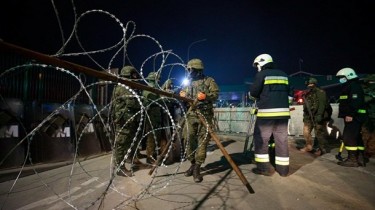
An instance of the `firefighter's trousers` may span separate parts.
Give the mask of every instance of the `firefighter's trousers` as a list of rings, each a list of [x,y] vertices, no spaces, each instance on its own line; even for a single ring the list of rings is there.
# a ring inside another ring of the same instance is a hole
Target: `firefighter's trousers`
[[[276,170],[279,174],[284,176],[289,173],[289,161],[288,138],[288,119],[267,119],[257,118],[255,125],[254,132],[255,160],[258,168],[262,171],[266,171],[270,169],[270,158],[268,152],[268,143],[272,134],[274,138],[275,144],[275,164]]]

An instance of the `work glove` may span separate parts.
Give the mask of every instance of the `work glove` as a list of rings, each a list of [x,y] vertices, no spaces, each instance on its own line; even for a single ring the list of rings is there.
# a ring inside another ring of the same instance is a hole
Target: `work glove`
[[[202,92],[199,92],[197,96],[197,98],[199,101],[207,99],[206,98],[206,94]]]
[[[179,94],[181,97],[186,97],[186,92],[182,90],[181,90]]]

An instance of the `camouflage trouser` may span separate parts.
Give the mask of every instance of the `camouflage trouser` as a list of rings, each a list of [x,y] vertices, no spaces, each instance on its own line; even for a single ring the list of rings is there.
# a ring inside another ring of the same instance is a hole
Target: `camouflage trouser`
[[[124,158],[128,151],[131,146],[131,144],[134,140],[138,125],[138,122],[134,121],[133,121],[124,126],[124,124],[116,124],[115,127],[115,139],[114,154],[115,160],[117,165],[119,165]],[[137,142],[135,142],[133,148],[132,146],[131,151],[128,155],[128,158],[132,158],[133,154],[134,156],[136,145],[137,147]]]
[[[194,161],[198,164],[203,164],[206,158],[206,152],[208,143],[211,137],[208,133],[206,126],[202,123],[197,115],[193,113],[187,113],[187,121],[185,121],[185,127],[184,125],[183,135],[185,143],[186,153],[188,161]],[[206,115],[206,119],[211,127],[213,115]]]
[[[160,126],[161,126],[160,118],[158,119],[151,119],[152,121],[152,126],[151,128],[150,122],[146,122],[146,133],[148,133],[147,138],[146,149],[146,153],[149,158],[155,154],[156,154],[156,147],[157,145],[160,146],[161,134]],[[153,132],[149,132],[152,131],[153,129]]]
[[[149,107],[147,110],[148,117],[146,117],[145,124],[146,124],[145,133],[147,133],[146,148],[146,153],[149,158],[155,154],[156,154],[156,147],[160,145],[161,137],[161,129],[160,131],[161,125],[161,115],[162,111],[160,107],[156,106],[152,106],[154,107]]]
[[[328,133],[326,128],[326,124],[325,122],[322,124],[316,123],[314,128],[314,126],[313,123],[310,121],[305,121],[304,124],[303,131],[303,135],[306,142],[306,145],[309,145],[314,146],[314,149],[323,148],[321,149],[326,149],[328,145],[328,143],[327,139]],[[316,138],[318,141],[313,141],[311,133],[313,129],[314,129],[314,133]]]

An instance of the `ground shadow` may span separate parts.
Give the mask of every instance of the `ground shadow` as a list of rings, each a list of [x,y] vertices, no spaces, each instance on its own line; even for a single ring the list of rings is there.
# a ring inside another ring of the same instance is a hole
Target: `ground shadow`
[[[207,164],[203,167],[202,168],[202,173],[201,173],[203,176],[206,175],[219,173],[225,171],[229,169],[232,169],[232,167],[229,163],[227,159],[223,156],[221,156],[220,160]],[[233,154],[229,154],[229,155],[233,161],[237,166],[244,165],[252,164],[252,160],[247,154],[243,153],[231,153]]]
[[[215,149],[219,149],[219,148],[216,143],[215,141],[214,144],[209,144],[207,147],[207,152],[211,152],[217,150]],[[221,144],[225,147],[231,144],[236,142],[235,140],[229,139],[230,140],[225,140],[221,141]]]

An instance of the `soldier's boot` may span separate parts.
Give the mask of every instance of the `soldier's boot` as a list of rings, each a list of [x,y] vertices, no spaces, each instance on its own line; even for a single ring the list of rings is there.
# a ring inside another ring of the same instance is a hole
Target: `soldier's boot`
[[[194,182],[198,183],[202,182],[203,178],[201,174],[200,173],[200,166],[202,165],[198,164],[195,164],[194,168],[193,173]]]
[[[316,156],[320,156],[325,154],[328,152],[324,149],[322,148],[318,148],[314,150],[314,155]]]
[[[142,161],[137,158],[134,158],[132,167],[136,169],[146,169],[151,168],[151,166],[142,162]]]
[[[358,160],[357,151],[348,151],[348,155],[347,159],[346,159],[343,161],[338,162],[337,164],[341,166],[348,167],[358,167],[359,165]]]
[[[133,175],[132,171],[127,169],[127,168],[123,166],[118,169],[117,170],[116,174],[119,176],[130,177],[134,176]]]
[[[157,160],[156,155],[157,154],[155,154],[152,152],[147,152],[147,156],[146,161],[147,164],[155,165],[156,163],[156,158]]]
[[[193,175],[193,173],[196,163],[195,165],[195,161],[191,161],[191,165],[189,169],[186,171],[185,171],[184,175],[187,177],[189,177]]]
[[[304,147],[299,150],[302,152],[308,152],[312,151],[313,148],[311,144],[306,144],[308,145],[304,145],[306,146]]]

